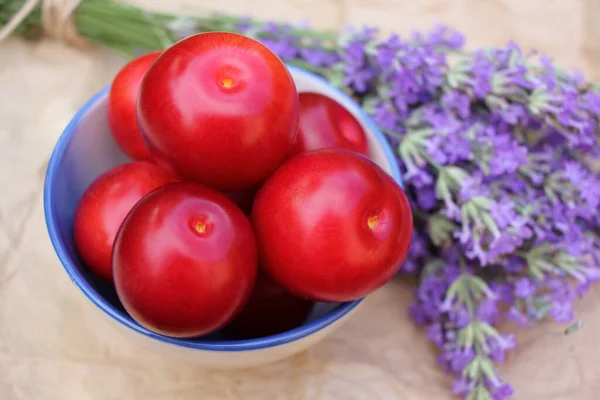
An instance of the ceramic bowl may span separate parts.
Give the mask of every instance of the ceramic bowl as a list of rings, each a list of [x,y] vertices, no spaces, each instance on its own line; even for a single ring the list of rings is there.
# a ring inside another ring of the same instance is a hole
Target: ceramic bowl
[[[357,308],[363,299],[342,303],[317,303],[313,311],[304,324],[292,330],[272,336],[249,340],[230,340],[218,333],[194,339],[179,339],[162,336],[145,329],[129,317],[120,303],[113,288],[91,275],[84,266],[77,253],[72,234],[72,229],[75,209],[83,192],[97,176],[112,167],[130,160],[121,152],[113,140],[107,122],[107,101],[109,88],[107,87],[94,96],[77,112],[60,137],[52,154],[47,171],[44,192],[44,206],[48,233],[57,255],[72,282],[88,301],[134,341],[134,345],[147,345],[151,350],[192,361],[208,367],[226,368],[245,367],[270,362],[290,356],[318,342],[340,326]],[[382,133],[354,100],[315,74],[289,66],[299,92],[312,91],[329,96],[339,102],[358,118],[368,136],[372,159],[401,184],[399,169],[392,150]]]

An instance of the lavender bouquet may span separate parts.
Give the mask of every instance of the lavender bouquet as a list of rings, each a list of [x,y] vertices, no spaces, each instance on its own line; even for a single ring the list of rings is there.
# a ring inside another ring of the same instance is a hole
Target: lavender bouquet
[[[506,352],[517,345],[514,335],[501,333],[496,326],[506,318],[524,327],[550,317],[560,323],[571,323],[567,333],[581,325],[574,318],[572,302],[588,290],[590,284],[600,278],[598,229],[600,222],[597,211],[600,201],[600,181],[585,161],[597,157],[600,149],[596,137],[600,114],[600,91],[577,74],[559,68],[547,56],[523,53],[515,43],[468,52],[463,50],[464,38],[457,32],[441,26],[405,39],[395,35],[383,37],[374,29],[349,29],[334,33],[311,30],[308,26],[268,22],[222,15],[183,17],[147,12],[105,0],[84,0],[73,14],[76,27],[85,40],[133,55],[165,47],[192,33],[216,30],[236,31],[260,39],[285,61],[313,71],[354,96],[379,125],[397,152],[416,222],[410,255],[401,272],[416,277],[415,299],[409,310],[416,323],[425,326],[427,336],[440,349],[439,364],[456,377],[451,391],[469,400],[510,399],[513,389],[499,377],[495,366],[504,361]],[[35,8],[17,28],[17,33],[33,38],[42,32],[40,8]],[[5,25],[24,2],[20,0],[0,0],[0,26]]]

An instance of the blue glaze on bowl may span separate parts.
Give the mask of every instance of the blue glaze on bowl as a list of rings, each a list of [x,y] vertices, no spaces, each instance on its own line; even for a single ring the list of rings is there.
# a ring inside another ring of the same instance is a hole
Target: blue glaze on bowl
[[[150,331],[136,323],[125,311],[120,303],[112,286],[95,277],[86,269],[77,253],[72,234],[72,226],[75,209],[84,190],[94,178],[113,166],[129,161],[114,142],[108,130],[106,119],[106,101],[110,87],[106,87],[94,96],[77,112],[60,137],[51,156],[46,175],[44,190],[44,210],[49,236],[60,261],[71,280],[94,305],[119,324],[131,330],[154,340],[190,349],[224,352],[236,352],[263,349],[279,346],[307,337],[337,321],[361,303],[364,299],[332,305],[323,305],[325,312],[299,327],[283,333],[267,337],[249,340],[229,340],[218,333],[194,339],[180,339],[163,336]],[[299,91],[316,91],[330,95],[351,111],[359,120],[370,135],[371,144],[376,142],[387,166],[388,173],[402,186],[399,168],[393,151],[384,135],[360,107],[348,96],[340,90],[333,87],[324,79],[314,74],[289,65]]]

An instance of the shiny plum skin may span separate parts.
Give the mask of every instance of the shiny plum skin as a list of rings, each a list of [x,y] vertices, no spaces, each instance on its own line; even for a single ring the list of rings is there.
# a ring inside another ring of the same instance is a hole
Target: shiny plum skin
[[[178,179],[170,173],[154,163],[146,161],[134,161],[114,167],[97,177],[88,187],[80,199],[74,218],[74,239],[80,256],[89,269],[108,282],[112,282],[111,254],[115,237],[123,221],[128,213],[139,200],[154,189]]]
[[[311,300],[341,302],[362,298],[388,282],[398,271],[407,254],[412,239],[413,219],[407,198],[399,185],[379,166],[367,158],[354,152],[342,149],[323,149],[300,154],[290,159],[271,176],[258,191],[253,208],[251,218],[258,240],[261,265],[274,281],[291,293]]]
[[[153,161],[153,157],[143,141],[138,125],[137,118],[137,101],[139,89],[144,76],[152,64],[161,53],[160,51],[145,54],[130,61],[118,72],[113,80],[108,97],[108,105],[107,116],[110,129],[114,139],[117,144],[122,151],[131,158],[135,160],[142,160]]]
[[[342,148],[354,151],[369,157],[369,147],[366,135],[359,121],[344,107],[333,99],[323,94],[310,92],[303,92],[299,94],[300,108],[299,126],[298,135],[293,150],[293,154],[320,149],[331,148]]]
[[[201,336],[218,330],[230,321],[243,307],[251,294],[257,272],[257,254],[256,239],[249,220],[235,204],[219,192],[206,186],[190,182],[177,182],[162,187],[145,196],[133,209],[124,222],[116,238],[113,254],[113,267],[116,291],[124,307],[133,319],[151,331],[167,336],[185,338]]]
[[[244,189],[261,183],[288,158],[297,134],[299,109],[298,94],[292,77],[284,63],[263,44],[246,36],[225,32],[211,32],[194,35],[180,41],[165,51],[151,67],[141,85],[138,106],[138,117],[142,133],[149,148],[158,163],[173,171],[186,180],[193,181],[224,191]]]

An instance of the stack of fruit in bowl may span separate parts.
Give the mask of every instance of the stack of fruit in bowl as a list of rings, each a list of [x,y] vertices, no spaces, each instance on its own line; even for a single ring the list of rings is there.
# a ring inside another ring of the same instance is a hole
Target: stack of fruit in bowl
[[[317,304],[357,301],[384,285],[396,274],[407,254],[412,234],[412,216],[408,201],[398,181],[374,160],[381,154],[354,115],[332,97],[301,89],[284,63],[263,44],[239,34],[216,32],[193,35],[160,52],[146,54],[129,62],[115,77],[106,103],[110,136],[128,158],[94,176],[78,198],[72,219],[74,249],[91,275],[113,289],[123,311],[142,328],[166,338],[196,338],[217,333],[231,339],[261,338],[292,330],[305,322]],[[47,181],[52,180],[57,168],[51,159]],[[52,237],[55,223],[47,216]],[[53,243],[61,257],[60,242]],[[95,147],[87,145],[92,159]],[[51,188],[45,194],[52,201]],[[46,204],[47,214],[54,211]]]

